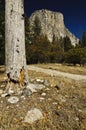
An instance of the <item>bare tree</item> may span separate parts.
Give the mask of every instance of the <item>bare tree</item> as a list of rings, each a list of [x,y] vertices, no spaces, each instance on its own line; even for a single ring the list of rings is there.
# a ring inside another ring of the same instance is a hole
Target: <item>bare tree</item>
[[[6,44],[5,48],[6,48],[5,52],[6,58],[6,72],[8,77],[8,81],[9,81],[7,89],[12,89],[16,92],[17,92],[22,89],[26,86],[28,85],[28,75],[26,67],[26,63],[25,46],[25,36],[24,19],[24,5],[23,0],[5,0],[5,40]]]

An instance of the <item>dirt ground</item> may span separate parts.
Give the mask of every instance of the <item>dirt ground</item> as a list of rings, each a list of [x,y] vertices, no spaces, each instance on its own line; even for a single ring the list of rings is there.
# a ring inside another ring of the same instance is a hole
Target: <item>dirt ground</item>
[[[68,71],[64,66],[62,67],[60,67],[60,72],[58,68],[57,70],[57,67],[53,67],[55,66],[53,63],[52,67],[49,67],[49,68],[45,65],[41,65],[41,67],[34,65],[29,65],[28,68],[29,70],[33,70],[37,72],[42,72],[49,75],[54,76],[56,76],[66,78],[72,79],[76,81],[78,80],[78,81],[82,80],[86,81],[86,75],[81,75],[81,72],[80,70],[78,74],[78,69],[76,68],[77,69],[72,69],[71,71],[75,72],[77,73],[72,74],[74,73],[70,73],[70,67],[69,69],[68,67]],[[82,73],[86,74],[85,73],[85,69],[83,72],[82,70]],[[65,72],[64,73],[63,68],[65,68]]]
[[[17,104],[12,104],[7,101],[9,97],[10,96],[2,97],[0,95],[0,130],[86,130],[86,82],[85,80],[75,81],[75,80],[63,77],[55,76],[43,73],[44,72],[38,72],[30,70],[29,71],[29,81],[34,83],[35,82],[39,79],[44,80],[42,81],[47,81],[48,83],[42,90],[38,90],[38,91],[34,93],[29,96],[25,97],[19,96],[19,102],[15,103]],[[23,121],[28,110],[32,109],[33,108],[37,108],[41,110],[43,115],[43,118],[31,124],[23,122]],[[4,72],[4,68],[2,67],[0,67],[0,92],[3,88],[4,89],[6,82],[6,76]],[[42,94],[45,93],[45,95]]]

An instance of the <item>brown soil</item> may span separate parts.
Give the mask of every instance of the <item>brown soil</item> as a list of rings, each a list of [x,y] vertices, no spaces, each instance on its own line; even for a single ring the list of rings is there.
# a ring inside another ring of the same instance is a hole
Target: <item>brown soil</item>
[[[48,81],[50,85],[41,90],[38,90],[38,92],[24,98],[19,96],[19,102],[15,104],[11,104],[7,102],[8,96],[4,98],[0,97],[0,130],[86,130],[86,82],[82,80],[83,81],[76,81],[72,79],[67,79],[69,78],[55,76],[47,74],[40,72],[29,70],[29,79],[30,81],[34,80],[39,79],[47,80]],[[37,121],[32,124],[24,123],[23,121],[28,110],[32,109],[33,108],[37,108],[41,110],[43,114],[43,118],[41,120]],[[1,86],[0,90],[4,89],[6,82],[6,80],[4,72],[0,66],[0,86]],[[46,94],[45,96],[40,95],[43,93],[47,93]],[[44,98],[43,100],[40,98]]]

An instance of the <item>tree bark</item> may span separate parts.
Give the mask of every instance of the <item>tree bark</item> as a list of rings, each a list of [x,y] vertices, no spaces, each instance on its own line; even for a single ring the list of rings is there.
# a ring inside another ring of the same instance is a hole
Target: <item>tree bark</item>
[[[6,72],[8,77],[9,83],[8,88],[11,88],[15,90],[16,92],[19,88],[23,89],[26,85],[27,87],[28,81],[28,75],[26,67],[26,63],[25,46],[25,35],[24,18],[24,5],[23,0],[5,0],[5,40],[6,44],[5,48],[6,48],[5,52],[6,58]]]

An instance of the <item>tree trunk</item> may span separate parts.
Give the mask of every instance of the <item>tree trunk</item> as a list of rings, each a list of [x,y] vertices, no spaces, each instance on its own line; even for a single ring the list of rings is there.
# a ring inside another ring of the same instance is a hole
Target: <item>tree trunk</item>
[[[26,63],[25,46],[25,36],[24,19],[24,5],[23,0],[5,0],[5,40],[6,44],[5,48],[6,48],[5,52],[6,58],[6,71],[8,78],[9,81],[8,88],[13,89],[15,91],[17,91],[24,88],[26,85],[27,87],[28,81],[28,75],[26,67]]]

